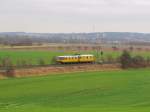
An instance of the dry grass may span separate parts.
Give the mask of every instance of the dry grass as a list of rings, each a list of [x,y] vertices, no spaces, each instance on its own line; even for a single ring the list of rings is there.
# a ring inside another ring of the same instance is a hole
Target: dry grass
[[[51,75],[56,74],[69,73],[80,72],[95,71],[108,71],[121,70],[120,65],[118,64],[106,64],[102,65],[87,65],[71,66],[55,67],[41,67],[33,68],[25,69],[15,70],[15,77],[21,77],[36,76]]]

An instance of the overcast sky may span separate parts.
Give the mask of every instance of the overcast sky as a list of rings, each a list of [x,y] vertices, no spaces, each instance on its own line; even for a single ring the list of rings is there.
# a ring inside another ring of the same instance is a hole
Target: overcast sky
[[[136,32],[150,32],[150,0],[0,0],[0,32],[47,32],[51,33],[52,32],[94,32],[92,31],[99,32]]]

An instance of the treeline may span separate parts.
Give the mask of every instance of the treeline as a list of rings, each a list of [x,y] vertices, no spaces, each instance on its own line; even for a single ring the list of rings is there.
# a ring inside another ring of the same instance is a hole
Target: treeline
[[[73,34],[65,34],[61,33],[55,34],[42,33],[44,34],[36,33],[31,34],[33,33],[3,33],[1,34],[0,35],[0,44],[14,46],[30,46],[36,43],[36,44],[40,45],[44,43],[95,43],[95,40],[96,34],[87,34],[85,33],[77,34],[71,33]]]
[[[150,34],[138,33],[119,32],[104,32],[86,33],[34,33],[16,32],[7,32],[5,33],[0,33],[0,44],[9,45],[30,45],[34,43],[39,43],[37,44],[46,43],[87,43],[85,44],[89,43],[91,44],[100,43],[117,44],[122,43],[132,45],[150,45]],[[130,41],[130,42],[128,41],[129,39]]]
[[[4,45],[17,46],[31,46],[33,43],[32,39],[30,39],[30,38],[25,36],[19,37],[17,36],[13,37],[5,36],[1,36],[0,39],[0,44]]]

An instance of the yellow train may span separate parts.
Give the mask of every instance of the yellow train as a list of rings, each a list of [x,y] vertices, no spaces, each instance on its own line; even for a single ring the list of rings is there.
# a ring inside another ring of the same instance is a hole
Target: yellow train
[[[88,55],[77,55],[63,56],[57,56],[56,58],[56,62],[61,64],[74,63],[94,63],[96,59],[95,60],[95,56],[90,54],[86,54]]]

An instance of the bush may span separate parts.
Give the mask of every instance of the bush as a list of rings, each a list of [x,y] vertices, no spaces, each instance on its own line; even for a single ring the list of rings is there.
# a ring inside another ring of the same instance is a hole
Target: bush
[[[43,66],[45,65],[45,63],[44,59],[40,58],[38,60],[38,65]]]
[[[51,64],[60,64],[56,62],[56,56],[54,56],[51,60]]]
[[[11,58],[7,57],[6,57],[2,59],[2,66],[1,64],[2,67],[5,71],[5,75],[9,77],[13,77],[14,75],[14,66],[13,66]]]
[[[147,57],[146,61],[147,65],[150,65],[150,57]]]
[[[122,68],[129,68],[130,67],[132,62],[132,58],[129,52],[125,50],[124,52],[123,50],[123,53],[120,58],[120,63],[121,61]]]
[[[145,67],[146,66],[146,62],[142,56],[136,56],[132,58],[132,66],[137,68],[141,67]]]
[[[5,75],[8,77],[14,77],[15,73],[14,67],[12,66],[10,66],[5,69],[6,70]]]
[[[0,60],[3,62],[1,62],[1,66],[4,68],[6,68],[12,66],[13,66],[13,64],[11,58],[7,57],[4,58]]]
[[[128,51],[124,51],[120,58],[120,63],[121,61],[122,68],[126,69],[127,68],[142,68],[148,66],[149,66],[149,60],[145,60],[142,56],[137,56],[131,57],[130,53]]]
[[[32,60],[29,60],[21,59],[16,61],[18,62],[16,63],[17,67],[30,67],[34,64],[32,64]]]
[[[111,63],[115,62],[115,59],[111,56],[113,55],[109,55],[106,57],[106,61],[109,63]]]

